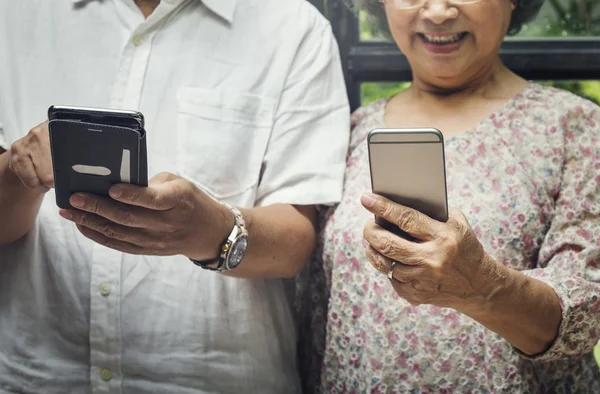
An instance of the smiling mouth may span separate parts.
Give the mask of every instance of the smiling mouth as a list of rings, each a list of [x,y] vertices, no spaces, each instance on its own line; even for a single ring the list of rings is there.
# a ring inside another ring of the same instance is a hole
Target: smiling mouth
[[[468,34],[467,32],[457,33],[458,34],[440,36],[438,35],[430,35],[423,33],[417,33],[418,36],[423,40],[428,43],[438,45],[446,45],[455,43],[465,38]]]

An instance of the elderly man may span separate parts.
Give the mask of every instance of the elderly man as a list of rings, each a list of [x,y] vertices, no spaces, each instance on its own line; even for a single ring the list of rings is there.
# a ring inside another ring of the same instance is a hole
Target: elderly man
[[[295,333],[288,281],[301,269],[315,245],[315,205],[336,203],[340,198],[348,136],[349,114],[336,43],[326,20],[305,0],[74,0],[36,1],[0,1],[0,342],[0,392],[39,393],[289,393],[300,391],[296,365]],[[47,124],[42,122],[50,104],[139,110],[146,116],[150,186],[114,185],[107,198],[82,193],[71,196],[72,210],[59,210],[56,204]]]

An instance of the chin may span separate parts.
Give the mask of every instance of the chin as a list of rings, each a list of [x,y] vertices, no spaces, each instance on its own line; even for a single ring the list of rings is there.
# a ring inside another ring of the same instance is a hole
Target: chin
[[[434,91],[439,91],[439,93],[452,93],[458,91],[462,89],[469,84],[469,80],[465,80],[464,74],[460,73],[456,74],[446,73],[438,74],[420,75],[418,79],[423,82],[427,85]]]
[[[443,68],[438,67],[434,68],[421,68],[424,72],[419,73],[420,79],[433,83],[434,81],[437,85],[444,86],[453,86],[464,82],[465,72],[464,68]]]

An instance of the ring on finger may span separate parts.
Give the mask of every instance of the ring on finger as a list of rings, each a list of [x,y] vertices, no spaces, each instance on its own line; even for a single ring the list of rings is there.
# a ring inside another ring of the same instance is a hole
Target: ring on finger
[[[393,261],[391,265],[387,274],[387,276],[389,280],[393,280],[394,279],[393,275],[395,267],[400,263],[397,261]]]

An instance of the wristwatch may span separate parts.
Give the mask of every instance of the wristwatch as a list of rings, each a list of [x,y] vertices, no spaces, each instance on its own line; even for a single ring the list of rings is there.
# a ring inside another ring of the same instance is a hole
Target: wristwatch
[[[246,252],[248,245],[248,234],[242,214],[237,208],[225,204],[234,215],[234,225],[231,232],[222,245],[220,255],[214,259],[204,260],[196,260],[190,259],[195,265],[208,270],[223,272],[235,269],[241,262]]]

